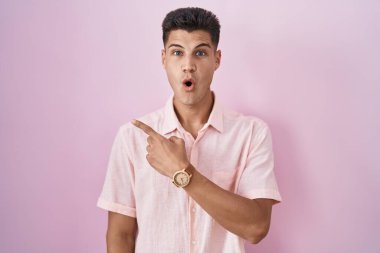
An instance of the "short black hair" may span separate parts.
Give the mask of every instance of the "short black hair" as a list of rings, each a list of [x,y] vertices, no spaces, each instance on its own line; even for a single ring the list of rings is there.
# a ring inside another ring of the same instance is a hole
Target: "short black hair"
[[[219,42],[220,28],[220,24],[218,19],[215,14],[210,11],[197,7],[189,7],[185,8],[179,8],[168,13],[164,19],[162,25],[163,37],[163,41],[164,45],[166,45],[169,35],[172,30],[176,30],[181,29],[191,32],[195,30],[203,30],[209,33],[213,44],[217,47]]]

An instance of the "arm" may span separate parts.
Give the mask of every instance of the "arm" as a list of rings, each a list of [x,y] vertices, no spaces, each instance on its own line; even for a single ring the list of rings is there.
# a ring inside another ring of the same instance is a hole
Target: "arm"
[[[135,241],[137,229],[137,223],[136,219],[128,216],[113,212],[109,211],[108,214],[108,227],[106,236],[107,246],[107,253],[135,253]]]
[[[183,189],[211,216],[221,225],[226,229],[252,243],[257,243],[265,237],[269,230],[273,200],[269,199],[249,199],[223,189],[215,184],[200,173],[191,165],[188,169],[192,174],[191,183]]]
[[[200,173],[189,163],[186,153],[184,140],[173,136],[167,139],[156,132],[150,127],[143,123],[137,120],[132,123],[143,130],[148,136],[147,140],[148,144],[147,149],[147,159],[151,166],[155,168],[159,173],[170,178],[177,171],[187,167],[193,175],[190,184],[184,188],[191,197],[222,226],[231,232],[247,240],[252,243],[257,243],[264,238],[269,229],[271,216],[271,209],[274,202],[272,199],[256,199],[252,200],[222,189]]]

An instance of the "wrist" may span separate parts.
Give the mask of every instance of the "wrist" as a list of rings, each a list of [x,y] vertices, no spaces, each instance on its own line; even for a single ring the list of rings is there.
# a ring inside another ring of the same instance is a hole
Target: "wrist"
[[[180,188],[184,188],[185,187],[190,183],[192,175],[195,169],[194,168],[189,162],[187,165],[180,170],[177,171],[173,174],[172,179],[172,183],[176,186]]]
[[[168,176],[172,178],[176,172],[186,169],[191,165],[190,162],[186,161],[186,162],[179,163],[178,165],[174,167],[175,169],[170,173],[172,174]]]

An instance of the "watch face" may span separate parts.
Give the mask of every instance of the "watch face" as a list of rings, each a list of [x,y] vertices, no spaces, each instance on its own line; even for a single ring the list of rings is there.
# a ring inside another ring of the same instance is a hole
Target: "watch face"
[[[179,186],[184,186],[188,184],[189,180],[189,176],[184,172],[180,172],[175,175],[174,180]]]

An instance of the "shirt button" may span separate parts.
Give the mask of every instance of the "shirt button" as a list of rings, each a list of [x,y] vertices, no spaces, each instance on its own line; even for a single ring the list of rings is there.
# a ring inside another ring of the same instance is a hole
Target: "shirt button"
[[[196,244],[196,241],[194,240],[192,240],[192,244]]]
[[[194,214],[196,210],[193,206],[192,211]]]

